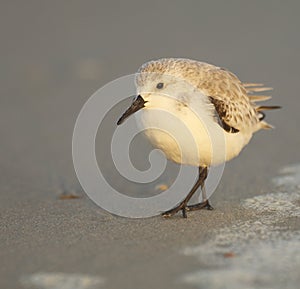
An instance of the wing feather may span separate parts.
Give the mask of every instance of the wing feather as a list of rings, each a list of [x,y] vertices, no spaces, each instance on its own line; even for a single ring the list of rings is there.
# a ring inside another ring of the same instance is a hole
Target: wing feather
[[[262,127],[263,128],[270,128],[271,126],[262,120],[265,115],[260,111],[268,109],[266,106],[257,106],[255,102],[264,101],[270,99],[272,96],[260,95],[258,94],[252,95],[252,93],[258,93],[271,90],[273,89],[270,87],[264,87],[264,85],[260,83],[242,83],[236,75],[225,69],[211,65],[207,65],[207,67],[201,69],[202,73],[201,78],[206,80],[199,83],[199,88],[203,90],[208,95],[210,100],[213,104],[224,129],[229,132],[234,133],[244,130]],[[272,109],[279,108],[274,106]]]
[[[207,80],[203,83],[199,83],[199,88],[203,90],[209,96],[210,100],[214,105],[217,113],[222,123],[224,129],[230,132],[237,132],[251,127],[259,122],[259,116],[255,109],[255,105],[249,97],[243,84],[234,74],[223,68],[212,66],[205,70],[205,74],[202,78]]]

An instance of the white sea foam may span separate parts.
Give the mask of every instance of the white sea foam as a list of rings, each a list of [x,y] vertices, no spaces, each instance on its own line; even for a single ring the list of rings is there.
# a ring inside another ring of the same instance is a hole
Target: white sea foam
[[[206,268],[184,275],[181,281],[202,288],[220,288],[224,289],[247,288],[299,288],[300,280],[300,232],[296,230],[290,230],[288,219],[300,217],[300,165],[294,165],[282,169],[279,176],[274,179],[275,188],[273,192],[242,201],[242,205],[245,209],[253,211],[256,216],[247,221],[241,221],[217,231],[213,239],[203,245],[191,248],[185,248],[183,252],[186,255],[192,255],[198,258],[200,268]]]
[[[104,283],[104,279],[100,277],[96,276],[92,276],[83,274],[69,274],[63,273],[57,272],[59,273],[52,273],[38,272],[31,275],[25,276],[21,279],[22,285],[26,288],[52,289],[95,289],[102,288],[102,284]]]

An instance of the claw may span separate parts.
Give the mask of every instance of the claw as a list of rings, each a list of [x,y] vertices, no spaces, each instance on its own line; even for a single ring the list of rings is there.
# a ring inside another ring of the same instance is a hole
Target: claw
[[[186,210],[186,206],[185,205],[182,209],[182,214],[183,218],[187,218]]]
[[[186,209],[186,204],[187,203],[183,202],[181,203],[177,206],[172,209],[167,211],[163,213],[162,214],[163,217],[170,217],[174,215],[181,210],[182,210],[182,214],[183,218],[187,218],[186,210],[187,208]]]
[[[214,209],[209,203],[208,201],[207,204],[205,207],[207,210],[214,210]]]

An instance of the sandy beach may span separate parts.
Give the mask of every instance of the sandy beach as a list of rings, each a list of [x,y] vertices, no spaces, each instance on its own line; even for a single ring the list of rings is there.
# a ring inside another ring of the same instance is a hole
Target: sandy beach
[[[208,1],[196,3],[167,1],[143,3],[138,1],[112,2],[51,1],[44,3],[37,1],[2,1],[0,12],[1,47],[0,128],[0,288],[44,288],[48,289],[133,288],[298,288],[300,264],[300,178],[299,95],[300,40],[298,36],[300,24],[298,13],[300,6],[296,1],[280,2]],[[151,59],[162,57],[186,57],[208,62],[227,68],[235,73],[245,82],[261,82],[273,88],[271,104],[283,106],[282,110],[267,113],[267,120],[277,129],[257,133],[239,157],[226,164],[222,179],[210,202],[216,210],[191,212],[185,220],[178,215],[167,220],[159,216],[145,219],[131,219],[114,216],[95,205],[82,190],[74,171],[72,159],[72,135],[76,119],[83,105],[96,90],[108,82],[125,75],[134,73],[141,64]],[[63,198],[67,195],[74,195],[78,198]]]

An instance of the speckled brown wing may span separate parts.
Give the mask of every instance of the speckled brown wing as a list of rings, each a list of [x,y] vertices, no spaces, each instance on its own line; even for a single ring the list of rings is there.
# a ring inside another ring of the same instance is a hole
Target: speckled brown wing
[[[239,129],[236,128],[229,125],[228,123],[230,123],[230,119],[228,119],[228,115],[229,115],[228,111],[228,107],[224,101],[221,101],[212,97],[209,97],[210,101],[211,101],[215,108],[216,114],[216,121],[222,126],[224,130],[230,133],[235,133],[239,132]]]
[[[251,101],[243,84],[234,74],[222,68],[216,67],[211,67],[205,71],[206,76],[205,77],[206,80],[199,84],[199,88],[205,92],[214,106],[215,106],[216,112],[222,123],[224,129],[229,132],[234,133],[251,127],[259,122],[259,116],[255,108],[255,105]]]

